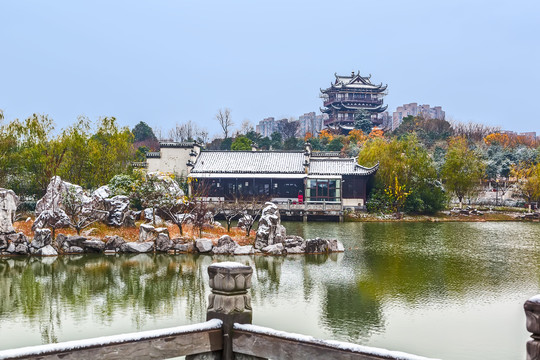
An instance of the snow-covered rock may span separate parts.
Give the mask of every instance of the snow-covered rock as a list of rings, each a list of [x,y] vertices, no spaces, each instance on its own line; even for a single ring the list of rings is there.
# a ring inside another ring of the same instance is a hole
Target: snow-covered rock
[[[46,246],[51,244],[51,230],[49,229],[36,229],[34,233],[34,238],[31,243],[31,246],[36,249],[42,248]]]
[[[239,246],[234,249],[234,255],[250,255],[254,254],[254,249],[253,245],[248,245],[244,246]]]
[[[127,242],[121,237],[117,235],[113,235],[115,236],[106,236],[105,239],[105,246],[104,250],[110,250],[118,252],[122,249],[122,245]]]
[[[229,235],[224,235],[220,238],[219,238],[217,246],[216,246],[211,250],[215,254],[233,254],[235,249],[239,246],[238,245]]]
[[[344,246],[341,242],[336,239],[329,239],[328,242],[328,250],[331,252],[344,252],[345,250]]]
[[[84,253],[84,249],[80,247],[76,246],[71,246],[65,251],[68,253],[73,254],[77,254]]]
[[[155,219],[155,223],[156,225],[160,225],[164,223],[163,219],[159,216],[157,215],[157,211],[156,209],[156,214],[154,214],[154,210],[151,208],[147,208],[143,210],[143,213],[145,222],[149,224],[153,224],[154,222],[154,217]]]
[[[16,247],[14,243],[12,241],[8,246],[6,250],[9,253],[15,253]]]
[[[306,248],[305,252],[309,254],[318,253],[327,253],[329,250],[329,244],[328,240],[322,239],[318,237],[314,239],[310,239],[306,240]]]
[[[84,249],[85,245],[84,244],[88,239],[85,237],[76,235],[68,236],[62,239],[59,239],[61,235],[58,235],[56,240],[59,247],[67,249],[73,246],[79,247]],[[60,244],[61,241],[61,246]]]
[[[269,245],[261,249],[261,250],[264,254],[271,255],[282,255],[286,254],[286,251],[283,245],[284,244],[279,243],[277,244]]]
[[[70,223],[70,219],[63,209],[57,208],[55,209],[46,209],[40,212],[40,213],[36,218],[32,226],[32,230],[34,231],[37,229],[44,228],[48,226],[55,228],[64,228],[69,227]]]
[[[261,249],[267,246],[283,242],[286,237],[286,231],[285,227],[281,225],[279,210],[276,205],[270,202],[267,202],[265,207],[262,212],[258,227],[257,234],[256,232],[255,248]]]
[[[141,224],[139,228],[139,237],[138,241],[141,242],[149,242],[147,241],[155,242],[158,237],[159,234],[164,234],[169,235],[168,230],[166,227],[155,228],[151,225],[149,224]]]
[[[0,234],[8,234],[16,232],[12,225],[15,219],[15,215],[19,201],[18,197],[12,190],[0,188]]]
[[[144,253],[149,252],[153,250],[154,246],[153,242],[126,242],[123,246],[122,244],[122,249],[124,252],[135,253]]]
[[[105,247],[105,243],[99,239],[91,239],[83,242],[83,247],[86,253],[87,252],[94,252],[99,253],[103,252]]]
[[[35,253],[36,255],[43,256],[57,256],[58,254],[56,250],[50,244],[38,249],[37,250]]]
[[[22,243],[20,243],[15,245],[15,253],[17,254],[24,255],[29,253],[29,249],[28,244]]]
[[[213,247],[213,243],[212,240],[203,238],[204,239],[197,239],[195,242],[195,246],[200,253],[204,253],[209,252],[211,251]]]
[[[173,248],[177,251],[181,252],[185,252],[190,253],[194,251],[194,246],[193,242],[189,241],[191,242],[180,243],[176,243]]]
[[[174,244],[172,240],[169,237],[168,233],[159,233],[155,242],[156,251],[165,252],[169,251],[173,246]]]
[[[108,226],[134,226],[135,221],[129,210],[129,206],[130,202],[128,197],[123,195],[118,195],[105,200],[106,207],[108,211],[107,222]]]

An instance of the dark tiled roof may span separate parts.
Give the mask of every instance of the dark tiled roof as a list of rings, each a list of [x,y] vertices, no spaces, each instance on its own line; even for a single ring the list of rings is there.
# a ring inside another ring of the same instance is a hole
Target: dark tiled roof
[[[160,152],[147,152],[146,155],[147,158],[160,158]]]
[[[166,141],[162,141],[164,142],[160,142],[160,149],[161,147],[180,148],[188,148],[193,147],[195,143],[193,142],[180,142]]]

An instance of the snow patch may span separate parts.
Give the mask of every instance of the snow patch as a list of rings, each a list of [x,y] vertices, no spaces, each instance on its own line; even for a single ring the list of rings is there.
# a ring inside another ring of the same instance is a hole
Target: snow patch
[[[293,341],[321,345],[341,350],[370,355],[383,357],[387,359],[400,360],[437,360],[420,356],[419,356],[397,351],[392,351],[384,349],[365,346],[349,343],[331,340],[323,340],[314,338],[310,336],[300,334],[290,333],[259,326],[247,324],[242,324],[234,323],[234,330],[241,330],[255,333],[263,335],[278,337]]]
[[[247,266],[237,262],[219,262],[211,265],[212,267],[229,268],[227,269],[236,268],[243,268]]]

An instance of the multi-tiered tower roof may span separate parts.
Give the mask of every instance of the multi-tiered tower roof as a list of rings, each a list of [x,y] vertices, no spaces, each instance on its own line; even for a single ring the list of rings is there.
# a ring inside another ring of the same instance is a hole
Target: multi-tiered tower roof
[[[342,76],[335,74],[335,82],[331,83],[330,87],[326,89],[320,89],[324,103],[324,108],[321,108],[321,112],[328,114],[329,118],[325,122],[325,126],[333,128],[341,128],[344,130],[349,130],[353,128],[355,114],[360,110],[367,110],[372,116],[372,121],[376,124],[380,124],[377,114],[384,112],[387,108],[383,103],[383,98],[386,94],[387,85],[375,85],[370,82],[371,75],[364,77],[357,73],[352,72],[350,76]]]

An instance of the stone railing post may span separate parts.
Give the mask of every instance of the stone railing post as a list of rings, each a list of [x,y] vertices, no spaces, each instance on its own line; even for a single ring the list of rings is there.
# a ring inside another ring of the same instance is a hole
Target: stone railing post
[[[232,345],[233,323],[252,324],[251,295],[247,292],[251,285],[251,279],[253,271],[252,267],[233,262],[221,262],[209,266],[208,269],[210,287],[212,292],[209,296],[209,303],[207,313],[207,320],[214,319],[219,319],[223,321],[223,347],[222,360],[234,360]]]
[[[536,295],[525,302],[524,307],[526,318],[526,326],[527,330],[531,333],[532,340],[529,340],[526,345],[527,353],[527,360],[540,360],[540,295]]]

